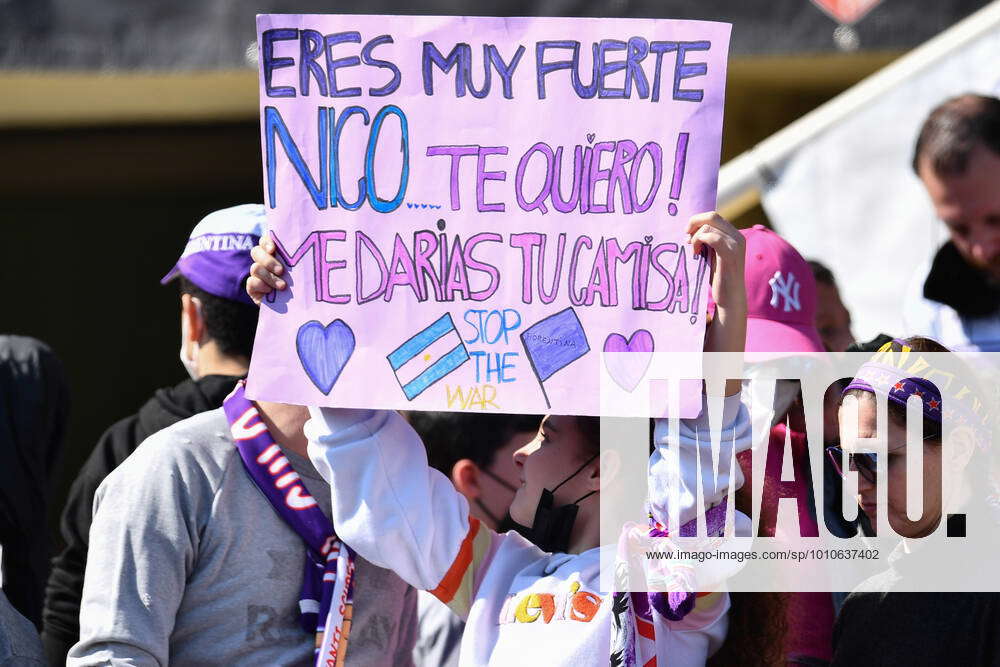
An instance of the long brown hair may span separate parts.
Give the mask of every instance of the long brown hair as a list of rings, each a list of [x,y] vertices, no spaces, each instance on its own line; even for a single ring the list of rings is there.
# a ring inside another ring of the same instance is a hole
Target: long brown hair
[[[707,667],[771,667],[785,664],[785,638],[787,631],[787,593],[758,593],[729,593],[731,604],[728,614],[728,630],[723,645],[706,663]]]
[[[775,592],[758,592],[754,593],[729,593],[731,605],[728,614],[728,629],[723,645],[707,662],[707,667],[728,667],[736,665],[750,667],[769,667],[786,664],[785,641],[787,630],[787,612],[788,594]],[[735,505],[737,510],[752,517],[751,494],[737,492]]]

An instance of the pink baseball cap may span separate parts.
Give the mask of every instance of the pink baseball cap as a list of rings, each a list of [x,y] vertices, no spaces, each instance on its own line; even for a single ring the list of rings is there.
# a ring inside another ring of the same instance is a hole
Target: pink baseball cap
[[[817,297],[815,280],[810,266],[795,248],[778,234],[761,225],[740,231],[746,239],[745,278],[748,302],[746,350],[750,352],[824,352],[825,348],[815,327],[815,317]]]
[[[811,268],[795,248],[778,234],[762,225],[755,225],[751,228],[741,230],[746,242],[745,279],[748,301],[746,351],[764,353],[808,353],[825,351],[814,322],[817,301],[815,280]],[[710,311],[715,309],[709,291]]]

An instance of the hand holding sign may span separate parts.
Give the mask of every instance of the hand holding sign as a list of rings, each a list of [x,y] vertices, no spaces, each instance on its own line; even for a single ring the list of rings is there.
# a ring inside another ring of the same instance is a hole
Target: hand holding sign
[[[275,289],[283,290],[287,287],[287,283],[279,277],[284,273],[284,267],[274,256],[276,248],[274,243],[266,233],[251,251],[251,256],[254,261],[251,266],[250,275],[246,285],[247,293],[255,304],[260,305],[262,300]]]
[[[745,319],[746,307],[746,291],[744,279],[745,253],[746,244],[743,235],[728,221],[714,211],[696,215],[688,223],[687,234],[695,254],[701,255],[704,246],[711,248],[715,255],[712,279],[712,297],[717,308],[731,307],[742,311]]]

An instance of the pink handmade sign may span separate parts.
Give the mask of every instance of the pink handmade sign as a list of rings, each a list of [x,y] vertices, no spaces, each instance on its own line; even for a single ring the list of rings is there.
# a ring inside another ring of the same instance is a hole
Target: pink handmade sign
[[[247,394],[262,400],[350,407],[598,414],[601,371],[629,391],[641,381],[653,350],[698,351],[702,348],[708,270],[705,256],[692,256],[683,234],[689,216],[715,208],[730,25],[721,23],[665,20],[392,16],[258,15],[261,92],[261,137],[269,228],[288,271],[289,289],[262,308]],[[601,369],[601,350],[635,353],[635,363],[611,362]]]

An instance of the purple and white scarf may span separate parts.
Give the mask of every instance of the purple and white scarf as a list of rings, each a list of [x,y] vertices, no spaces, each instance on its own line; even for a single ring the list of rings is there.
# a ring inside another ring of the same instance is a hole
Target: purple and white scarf
[[[657,667],[654,612],[669,621],[681,621],[694,609],[698,593],[693,589],[694,569],[678,561],[637,562],[633,557],[655,546],[655,538],[670,538],[666,527],[654,519],[650,512],[648,528],[632,524],[626,525],[619,540],[616,573],[621,590],[612,593],[611,667]],[[661,583],[674,590],[662,592],[628,592],[630,568],[642,569],[651,565],[665,571]],[[707,536],[722,536],[725,526],[728,495],[721,502],[707,510],[705,515]],[[680,526],[679,534],[683,537],[697,536],[697,517]]]
[[[255,405],[245,397],[245,381],[240,381],[222,405],[235,443],[248,475],[277,513],[305,542],[307,554],[304,566],[302,593],[299,603],[303,630],[316,634],[316,667],[340,667],[344,663],[353,612],[354,552],[338,539],[331,521],[324,515],[281,449],[273,440]]]

